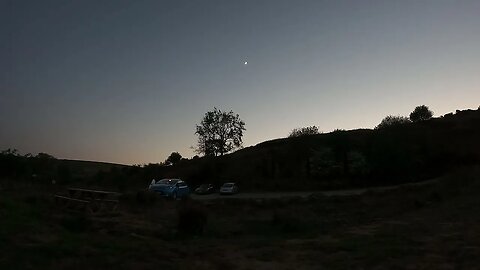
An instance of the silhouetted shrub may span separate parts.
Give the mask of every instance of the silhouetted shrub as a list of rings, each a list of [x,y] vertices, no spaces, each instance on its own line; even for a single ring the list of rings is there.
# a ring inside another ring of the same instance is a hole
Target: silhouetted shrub
[[[315,177],[332,176],[340,174],[342,172],[342,168],[340,164],[336,160],[333,152],[331,148],[324,147],[316,150],[312,150],[310,159],[311,175]]]
[[[310,127],[297,128],[292,130],[289,135],[288,137],[298,137],[302,136],[319,134],[318,127],[314,126],[308,126]]]
[[[363,175],[368,172],[368,169],[366,157],[361,153],[357,151],[351,151],[347,153],[348,164],[349,168],[349,172],[354,175]]]
[[[409,117],[412,122],[416,122],[428,120],[428,119],[432,118],[433,114],[433,113],[427,106],[423,105],[419,106],[417,106],[412,113],[410,113]]]
[[[199,235],[203,234],[207,219],[208,214],[204,208],[198,205],[195,205],[191,202],[185,202],[178,208],[178,220],[177,229],[181,236],[182,234],[193,235]]]
[[[382,120],[380,124],[375,127],[375,129],[380,129],[395,126],[406,124],[411,122],[407,117],[401,116],[397,116],[389,115]]]

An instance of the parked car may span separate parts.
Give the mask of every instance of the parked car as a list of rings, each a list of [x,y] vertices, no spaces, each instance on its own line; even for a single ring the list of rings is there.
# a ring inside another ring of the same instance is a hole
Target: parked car
[[[187,184],[183,180],[179,179],[162,179],[157,181],[153,180],[149,187],[149,190],[156,192],[165,197],[171,198],[175,200],[178,198],[184,198],[189,196],[190,190]]]
[[[195,189],[195,193],[198,194],[210,194],[215,192],[215,189],[213,184],[202,184],[197,188]]]
[[[224,183],[220,189],[220,194],[234,194],[238,193],[238,186],[234,183],[230,182],[228,183]]]

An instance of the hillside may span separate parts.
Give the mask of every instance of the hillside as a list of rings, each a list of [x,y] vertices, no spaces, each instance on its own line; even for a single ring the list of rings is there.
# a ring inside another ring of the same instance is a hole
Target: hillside
[[[227,181],[237,181],[243,189],[257,190],[308,189],[328,189],[396,184],[406,182],[419,181],[440,175],[455,167],[480,163],[480,110],[466,110],[425,121],[377,130],[364,129],[347,131],[335,131],[330,133],[300,137],[278,139],[261,143],[255,146],[248,147],[231,154],[215,158],[209,157],[184,161],[175,166],[163,167],[149,167],[145,177],[181,177],[193,185],[205,182],[217,184]]]
[[[67,184],[77,182],[81,183],[87,181],[91,181],[98,177],[98,174],[107,173],[129,167],[125,165],[102,162],[74,160],[58,159],[44,153],[40,153],[36,156],[28,155],[23,156],[19,154],[14,150],[9,149],[2,152],[0,156],[0,180],[28,181],[50,183],[54,181],[59,184]]]
[[[457,167],[480,164],[480,110],[466,110],[417,123],[413,123],[376,130],[364,129],[345,131],[335,131],[330,133],[272,140],[219,157],[207,157],[185,160],[174,166],[163,166],[159,164],[151,164],[141,167],[89,161],[61,160],[45,155],[26,157],[13,154],[3,154],[0,163],[1,177],[9,179],[34,179],[40,181],[51,182],[54,178],[58,184],[103,187],[121,190],[145,188],[152,178],[184,178],[192,187],[202,183],[212,183],[216,185],[229,181],[237,182],[243,191],[307,190],[336,189],[388,185],[425,180],[439,176]]]
[[[91,161],[75,160],[61,159],[63,160],[59,160],[59,164],[63,166],[67,166],[71,170],[73,174],[77,175],[80,177],[91,177],[97,174],[101,171],[105,171],[106,172],[111,170],[115,168],[119,169],[124,168],[129,166],[120,164],[104,162]]]

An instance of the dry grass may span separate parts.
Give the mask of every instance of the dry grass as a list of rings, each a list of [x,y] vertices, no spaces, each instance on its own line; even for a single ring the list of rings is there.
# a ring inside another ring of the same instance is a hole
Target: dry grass
[[[142,200],[137,200],[135,193],[123,197],[118,212],[91,216],[60,211],[53,206],[48,192],[29,190],[2,192],[0,199],[0,269],[102,269],[115,265],[116,269],[346,269],[475,269],[480,261],[477,255],[480,250],[480,199],[477,195],[480,190],[479,170],[466,170],[444,178],[430,185],[414,186],[380,192],[370,192],[361,196],[312,198],[307,200],[221,200],[203,203],[197,201],[179,202],[154,199],[148,204]],[[186,225],[202,220],[203,234],[183,229],[178,222],[182,214]]]

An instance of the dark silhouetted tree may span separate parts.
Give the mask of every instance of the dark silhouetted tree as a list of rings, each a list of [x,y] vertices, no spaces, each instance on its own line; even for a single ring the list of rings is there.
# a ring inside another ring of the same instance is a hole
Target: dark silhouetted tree
[[[180,153],[176,152],[172,152],[168,158],[166,159],[165,163],[167,163],[175,165],[181,161],[182,159],[182,157]]]
[[[5,150],[2,150],[0,153],[3,156],[18,156],[20,155],[17,149],[13,149],[9,148]]]
[[[389,115],[382,120],[380,124],[375,127],[375,129],[380,129],[390,127],[392,126],[396,126],[409,123],[411,122],[407,117],[401,116],[397,116]]]
[[[302,136],[319,134],[318,127],[314,126],[308,126],[310,127],[297,128],[292,130],[289,135],[288,137],[297,137]]]
[[[416,122],[428,120],[428,119],[432,118],[433,114],[433,113],[427,106],[423,105],[419,106],[417,106],[412,113],[410,113],[409,117],[412,122]]]
[[[242,143],[243,131],[245,131],[245,123],[240,119],[238,114],[236,114],[232,111],[227,112],[214,108],[214,110],[206,113],[205,114],[200,124],[196,126],[196,130],[195,134],[198,135],[198,141],[196,151],[207,156],[212,156],[223,155],[234,150],[235,149],[241,147]]]

